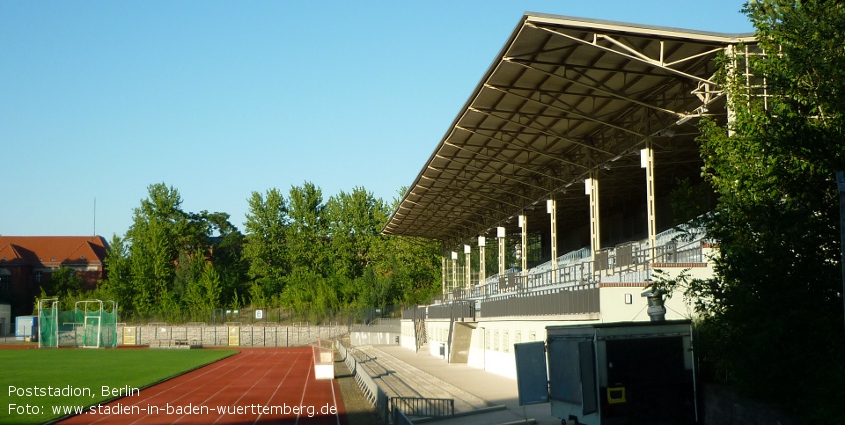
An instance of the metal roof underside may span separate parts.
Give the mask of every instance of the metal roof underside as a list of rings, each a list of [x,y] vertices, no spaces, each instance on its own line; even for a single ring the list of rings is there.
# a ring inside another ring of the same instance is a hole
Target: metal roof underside
[[[588,215],[583,181],[591,170],[598,171],[603,209],[607,201],[619,203],[628,198],[645,197],[644,171],[640,169],[639,151],[650,137],[654,144],[658,194],[679,177],[700,174],[700,158],[696,138],[695,118],[705,115],[725,117],[724,94],[712,80],[717,66],[713,59],[729,45],[753,41],[752,35],[728,35],[587,20],[557,16],[526,14],[425,165],[384,228],[383,233],[458,242],[487,233],[496,226],[516,226],[514,215],[527,214],[531,223],[548,222],[544,201],[552,195],[558,202],[558,216],[566,221],[568,215]]]

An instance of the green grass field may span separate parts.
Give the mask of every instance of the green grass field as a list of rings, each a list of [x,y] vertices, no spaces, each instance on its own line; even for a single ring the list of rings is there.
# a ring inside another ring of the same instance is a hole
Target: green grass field
[[[111,393],[105,395],[103,390],[130,393],[132,388],[141,388],[232,355],[235,350],[159,350],[137,349],[41,349],[0,349],[0,401],[0,424],[30,424],[46,422],[65,415],[61,413],[54,413],[54,406],[90,406],[114,397]]]

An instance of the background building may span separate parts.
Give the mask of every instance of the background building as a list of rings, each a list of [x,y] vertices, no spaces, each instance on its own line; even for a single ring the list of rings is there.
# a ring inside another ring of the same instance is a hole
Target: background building
[[[32,314],[34,298],[39,295],[42,286],[50,282],[52,273],[62,267],[74,269],[85,282],[86,289],[94,289],[98,281],[105,278],[104,263],[108,247],[107,243],[101,236],[0,236],[0,303],[10,304],[13,316]]]

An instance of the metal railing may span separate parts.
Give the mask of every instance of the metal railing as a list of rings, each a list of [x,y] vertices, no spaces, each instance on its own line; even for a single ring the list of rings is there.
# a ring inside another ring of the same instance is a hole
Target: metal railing
[[[525,274],[507,274],[503,277],[486,278],[485,284],[469,288],[457,288],[438,298],[441,303],[447,303],[458,300],[483,300],[502,295],[529,292],[541,289],[580,285],[598,282],[627,282],[646,281],[651,278],[651,263],[704,263],[701,241],[695,241],[682,247],[677,241],[672,241],[656,248],[653,255],[647,243],[627,243],[597,252],[594,260],[586,260],[561,266],[558,270],[532,268]]]
[[[494,298],[480,302],[481,311],[480,317],[498,317],[521,316],[583,314],[600,312],[599,288],[596,284],[583,286],[545,290],[513,295],[507,295]]]
[[[471,320],[475,318],[475,311],[474,302],[470,301],[457,300],[444,304],[434,305],[428,306],[428,310],[427,317],[430,319],[467,319]]]
[[[406,416],[425,417],[441,417],[454,415],[454,399],[434,398],[404,397],[391,397],[390,400],[394,418],[397,410],[401,410]]]

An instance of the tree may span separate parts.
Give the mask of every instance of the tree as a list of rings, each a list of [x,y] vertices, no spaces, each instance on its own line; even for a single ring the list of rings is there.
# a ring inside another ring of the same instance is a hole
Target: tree
[[[194,312],[207,312],[220,306],[221,285],[220,276],[217,272],[213,263],[209,261],[205,261],[203,257],[194,257],[198,259],[195,263],[198,263],[199,273],[188,283],[183,300],[188,309]]]
[[[209,255],[211,263],[218,274],[220,284],[219,301],[220,305],[229,304],[234,298],[235,293],[245,293],[249,266],[245,259],[243,252],[245,244],[245,236],[229,220],[229,214],[220,212],[210,213],[202,210],[201,215],[209,225],[209,234],[211,242],[211,247]]]
[[[386,221],[387,213],[385,204],[362,187],[355,187],[351,193],[341,191],[338,195],[330,197],[324,210],[330,240],[330,247],[329,254],[334,273],[341,279],[347,282],[362,275],[365,268],[373,261],[372,254],[372,247],[385,237],[380,235],[380,231]]]
[[[386,288],[383,284],[378,292],[382,296],[375,301],[380,305],[399,303],[411,305],[427,302],[440,292],[441,272],[441,247],[438,241],[402,236],[390,236],[376,240],[376,244],[373,248],[373,259],[374,277],[386,279]],[[400,200],[408,188],[402,188],[392,203],[392,210],[397,211]],[[382,228],[388,218],[385,214],[384,222],[378,226]]]
[[[755,75],[766,78],[768,97],[746,87],[742,70],[735,68],[747,58],[725,56],[723,80],[734,116],[726,128],[708,120],[702,122],[701,148],[705,179],[719,197],[714,211],[702,220],[709,236],[719,242],[719,255],[714,260],[717,277],[702,281],[668,280],[668,286],[686,285],[686,294],[697,301],[697,307],[704,320],[701,327],[705,340],[699,345],[711,378],[727,377],[727,382],[749,393],[803,412],[808,423],[837,423],[845,414],[841,401],[845,396],[843,362],[843,320],[839,249],[838,208],[834,174],[845,167],[845,11],[843,3],[828,1],[761,0],[747,3],[745,11],[755,25],[757,38],[765,54],[748,58]]]
[[[45,295],[58,297],[61,299],[73,297],[85,291],[85,280],[73,269],[68,267],[62,266],[50,274],[50,277],[41,288],[42,294],[42,299]]]
[[[250,298],[261,305],[266,305],[266,296],[282,292],[284,278],[290,269],[286,246],[287,230],[289,222],[287,202],[279,190],[275,189],[269,189],[264,196],[254,191],[248,201],[249,209],[246,218],[245,228],[246,234],[244,242],[243,256],[248,265],[247,275],[251,281],[249,288]]]
[[[327,255],[326,248],[328,238],[326,221],[323,215],[324,205],[321,189],[309,182],[305,182],[302,186],[292,186],[289,193],[289,207],[288,212],[290,220],[286,235],[287,254],[292,270],[299,267],[309,269],[323,276],[328,275]]]
[[[148,198],[141,200],[140,206],[134,210],[133,223],[123,239],[115,237],[106,265],[109,269],[109,276],[103,287],[115,296],[124,313],[146,316],[160,312],[179,313],[185,304],[192,308],[211,308],[211,300],[219,303],[234,299],[246,273],[246,267],[242,257],[243,235],[228,221],[229,215],[225,213],[203,211],[199,213],[186,212],[181,208],[182,198],[175,188],[159,183],[148,186]],[[213,272],[205,269],[207,261],[214,263]]]
[[[136,289],[132,283],[131,268],[128,249],[125,240],[114,234],[108,248],[108,254],[104,260],[106,272],[106,279],[98,284],[98,289],[110,296],[106,298],[118,301],[118,310],[125,311],[128,309],[122,304],[134,299],[136,294]]]

